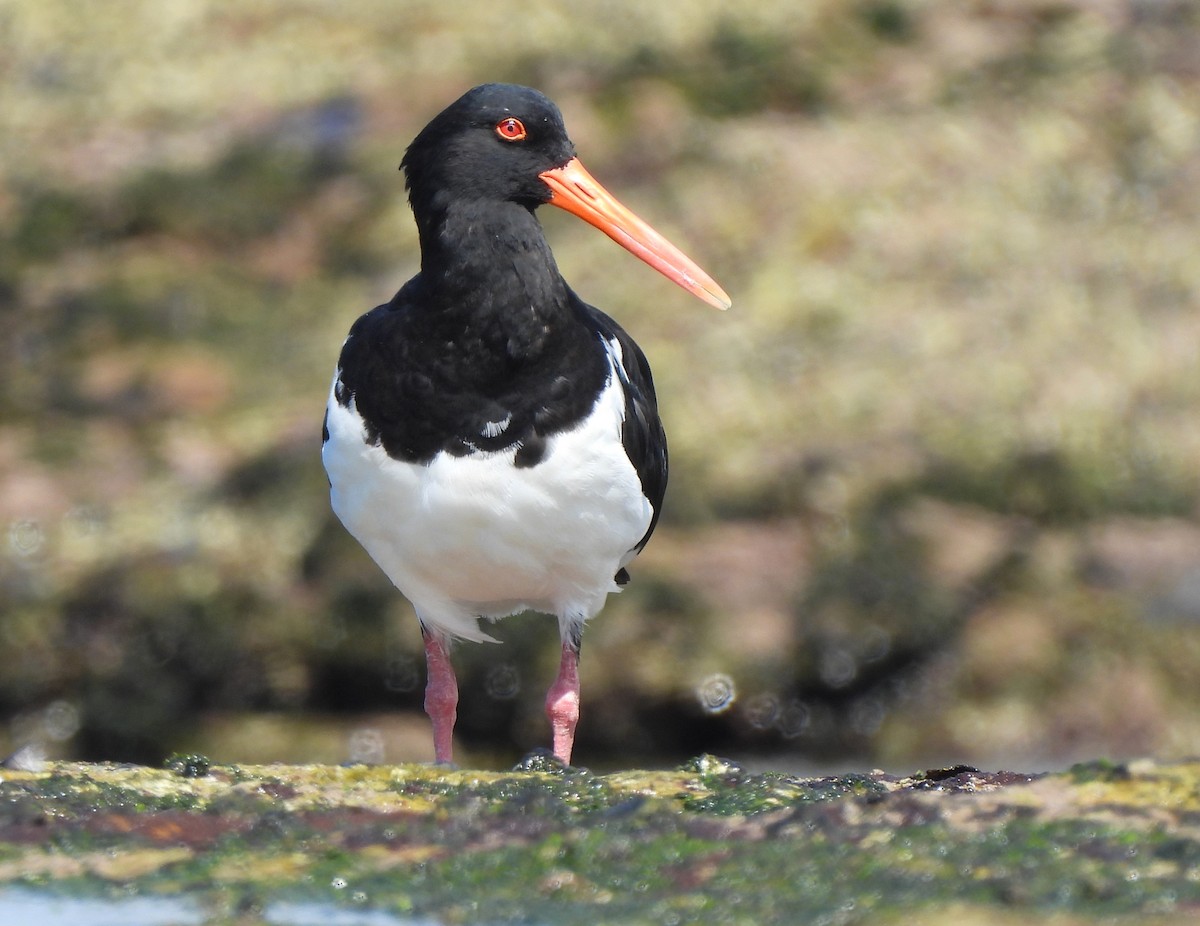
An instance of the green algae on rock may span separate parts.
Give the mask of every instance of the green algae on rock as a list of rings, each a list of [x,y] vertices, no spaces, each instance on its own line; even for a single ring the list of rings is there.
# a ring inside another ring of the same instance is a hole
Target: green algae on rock
[[[751,774],[724,760],[702,757],[675,771],[633,770],[601,776],[576,767],[495,772],[418,766],[237,766],[184,762],[165,769],[72,763],[0,772],[0,885],[87,894],[195,895],[218,923],[247,914],[270,901],[297,899],[468,923],[727,922],[899,922],[916,911],[931,921],[949,909],[970,909],[969,922],[1096,922],[1117,916],[1182,915],[1200,908],[1200,762],[1095,764],[1054,775],[987,773],[961,766],[902,777],[880,773],[812,778],[777,773]]]

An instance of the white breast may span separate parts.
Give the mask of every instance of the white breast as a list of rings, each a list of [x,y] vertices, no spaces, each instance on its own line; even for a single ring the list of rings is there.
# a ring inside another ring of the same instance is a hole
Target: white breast
[[[448,635],[478,641],[491,639],[478,628],[478,617],[497,618],[529,609],[556,614],[563,625],[578,625],[599,611],[609,593],[617,590],[614,573],[633,557],[633,548],[649,528],[653,512],[620,440],[625,404],[618,377],[611,374],[591,413],[573,429],[550,437],[543,460],[533,467],[514,467],[515,449],[455,457],[442,452],[425,465],[400,462],[366,442],[363,422],[353,404],[341,406],[331,391],[323,459],[331,484],[332,507],[340,520],[415,607],[425,626]]]

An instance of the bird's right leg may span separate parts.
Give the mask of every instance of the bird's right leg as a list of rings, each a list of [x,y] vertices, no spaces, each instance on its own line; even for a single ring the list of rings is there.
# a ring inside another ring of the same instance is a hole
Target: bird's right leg
[[[427,681],[424,704],[424,708],[432,723],[435,754],[435,761],[439,764],[451,765],[453,761],[453,733],[457,715],[458,689],[455,673],[449,658],[447,641],[422,627],[422,632],[427,664]]]
[[[559,673],[546,696],[546,713],[551,726],[554,755],[566,765],[570,765],[575,733],[579,717],[580,685],[578,669],[579,643],[577,638],[563,641]]]

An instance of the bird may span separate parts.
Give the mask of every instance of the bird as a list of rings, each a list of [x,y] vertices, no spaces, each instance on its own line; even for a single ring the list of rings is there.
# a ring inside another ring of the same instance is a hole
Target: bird
[[[428,667],[424,706],[432,726],[435,763],[452,766],[459,693],[450,653],[456,641],[496,642],[479,624],[528,611],[556,616],[562,645],[559,669],[544,702],[555,757],[570,766],[579,715],[579,655],[583,626],[630,577],[626,566],[644,548],[659,519],[667,481],[667,446],[647,356],[617,322],[576,295],[560,274],[535,211],[547,203],[582,218],[674,282],[716,308],[728,309],[731,299],[712,278],[599,184],[580,163],[558,107],[537,89],[492,82],[472,88],[432,119],[414,138],[400,162],[419,239],[420,269],[390,300],[357,318],[342,346],[326,406],[322,450],[334,514],[416,610]]]

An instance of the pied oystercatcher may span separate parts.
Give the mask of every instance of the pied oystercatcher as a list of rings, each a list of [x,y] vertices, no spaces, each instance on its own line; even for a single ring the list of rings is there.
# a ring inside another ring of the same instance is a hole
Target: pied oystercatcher
[[[356,320],[342,349],[326,411],[323,450],[334,512],[417,610],[429,669],[424,706],[431,720],[437,762],[450,763],[459,692],[449,653],[452,640],[493,641],[477,624],[531,609],[557,615],[562,643],[561,668],[545,699],[555,756],[569,764],[579,711],[578,656],[583,625],[628,578],[625,567],[645,545],[658,519],[667,479],[667,450],[649,367],[642,351],[614,320],[581,300],[562,279],[534,212],[542,204],[556,205],[584,219],[681,286],[720,309],[731,300],[707,274],[602,188],[580,165],[557,106],[535,89],[489,83],[472,89],[434,118],[415,138],[401,161],[422,249],[420,271],[389,301]]]

